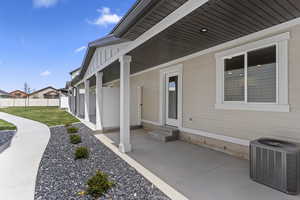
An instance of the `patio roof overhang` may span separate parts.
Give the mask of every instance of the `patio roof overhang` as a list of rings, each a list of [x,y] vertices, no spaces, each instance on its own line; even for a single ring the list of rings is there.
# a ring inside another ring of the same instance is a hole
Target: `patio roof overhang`
[[[131,70],[131,74],[139,72],[159,65],[221,44],[271,27],[294,19],[300,17],[300,0],[253,0],[249,1],[231,0],[210,0],[175,23],[145,42],[128,52],[132,57]],[[127,32],[122,34],[121,37],[132,40],[146,31],[157,22],[153,21],[152,25],[149,21],[144,21],[140,20],[135,26],[131,25]],[[118,61],[114,61],[109,66],[102,70],[104,73],[103,82],[108,82],[119,78],[120,71]],[[160,18],[160,15],[152,10],[151,14],[144,16],[144,19],[154,19]],[[171,1],[161,1],[168,3],[172,5]],[[157,6],[152,9],[160,9],[160,6]]]
[[[163,19],[189,0],[137,0],[135,4],[132,7],[122,19],[114,28],[111,33],[118,37],[133,41],[134,40],[158,23]]]
[[[82,82],[83,78],[95,51],[98,47],[100,47],[124,42],[133,41],[150,29],[178,8],[189,0],[137,0],[136,2],[120,21],[108,35],[90,43],[89,44],[82,64],[79,69],[81,69],[80,74],[71,81],[71,85],[75,86]],[[106,67],[110,68],[113,66],[117,67],[118,62],[113,62]],[[115,72],[107,72],[110,74],[115,75]],[[113,75],[110,79],[114,77]]]
[[[89,43],[83,60],[82,65],[78,68],[76,69],[71,72],[70,73],[80,70],[80,74],[75,77],[71,80],[71,85],[73,85],[73,86],[79,83],[83,78],[88,68],[90,62],[97,48],[106,46],[111,45],[118,44],[128,41],[125,39],[119,38],[112,34],[111,34],[96,40]]]

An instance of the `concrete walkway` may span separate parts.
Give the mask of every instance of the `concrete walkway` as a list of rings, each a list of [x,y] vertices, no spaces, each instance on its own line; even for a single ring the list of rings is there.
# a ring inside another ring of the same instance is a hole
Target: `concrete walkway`
[[[7,200],[18,200],[23,199],[30,200],[34,200],[35,183],[40,161],[50,138],[50,131],[47,126],[37,122],[0,112],[0,119],[3,119],[17,126],[17,132],[11,143],[10,147],[0,154],[0,199]]]
[[[134,160],[138,162],[144,167],[149,170],[168,184],[191,200],[300,200],[300,195],[296,196],[291,196],[252,181],[249,177],[249,162],[245,160],[241,160],[223,153],[212,150],[180,141],[165,143],[155,140],[148,135],[146,131],[141,129],[131,131],[131,140],[133,147],[133,151],[127,154]],[[117,146],[119,143],[119,132],[103,134],[107,137],[114,141]]]

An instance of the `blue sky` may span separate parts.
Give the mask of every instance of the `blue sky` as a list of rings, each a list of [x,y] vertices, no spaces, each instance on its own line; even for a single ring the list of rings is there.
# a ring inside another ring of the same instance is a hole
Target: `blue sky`
[[[11,0],[7,1],[0,1],[0,89],[11,91],[17,89],[23,89],[24,82],[28,83],[30,87],[37,90],[44,87],[51,85],[58,88],[64,87],[66,81],[70,79],[69,75],[69,71],[81,65],[87,43],[103,36],[108,33],[133,4],[136,0]]]

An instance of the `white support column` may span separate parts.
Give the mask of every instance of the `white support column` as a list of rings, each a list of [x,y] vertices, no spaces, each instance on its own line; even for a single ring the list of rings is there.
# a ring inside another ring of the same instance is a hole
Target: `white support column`
[[[89,80],[85,80],[84,82],[85,90],[85,97],[84,95],[85,99],[85,121],[90,121],[89,118],[89,96],[90,86],[90,82]]]
[[[77,101],[76,96],[77,94],[76,87],[74,87],[72,93],[73,91],[72,97],[73,95],[73,104],[72,111],[74,115],[77,115],[76,111],[77,113]]]
[[[75,115],[78,116],[79,116],[79,91],[78,87],[75,87]]]
[[[68,87],[68,95],[67,93],[68,97],[68,112],[71,112],[72,110],[72,100],[73,92],[73,88],[70,90]]]
[[[103,130],[102,119],[102,105],[103,105],[102,101],[103,95],[102,91],[103,83],[103,73],[101,72],[97,72],[96,75],[96,129],[99,130]]]
[[[124,153],[129,152],[132,150],[131,144],[130,141],[130,68],[131,56],[125,55],[119,58],[120,64],[120,141],[119,150]]]

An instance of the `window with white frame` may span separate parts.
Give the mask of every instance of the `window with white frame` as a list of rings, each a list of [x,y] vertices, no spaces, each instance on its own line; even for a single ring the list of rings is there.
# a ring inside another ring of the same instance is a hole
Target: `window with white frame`
[[[285,33],[269,38],[268,38],[231,49],[216,54],[217,72],[217,90],[216,109],[231,109],[252,110],[289,112],[288,97],[288,45],[289,33]]]

